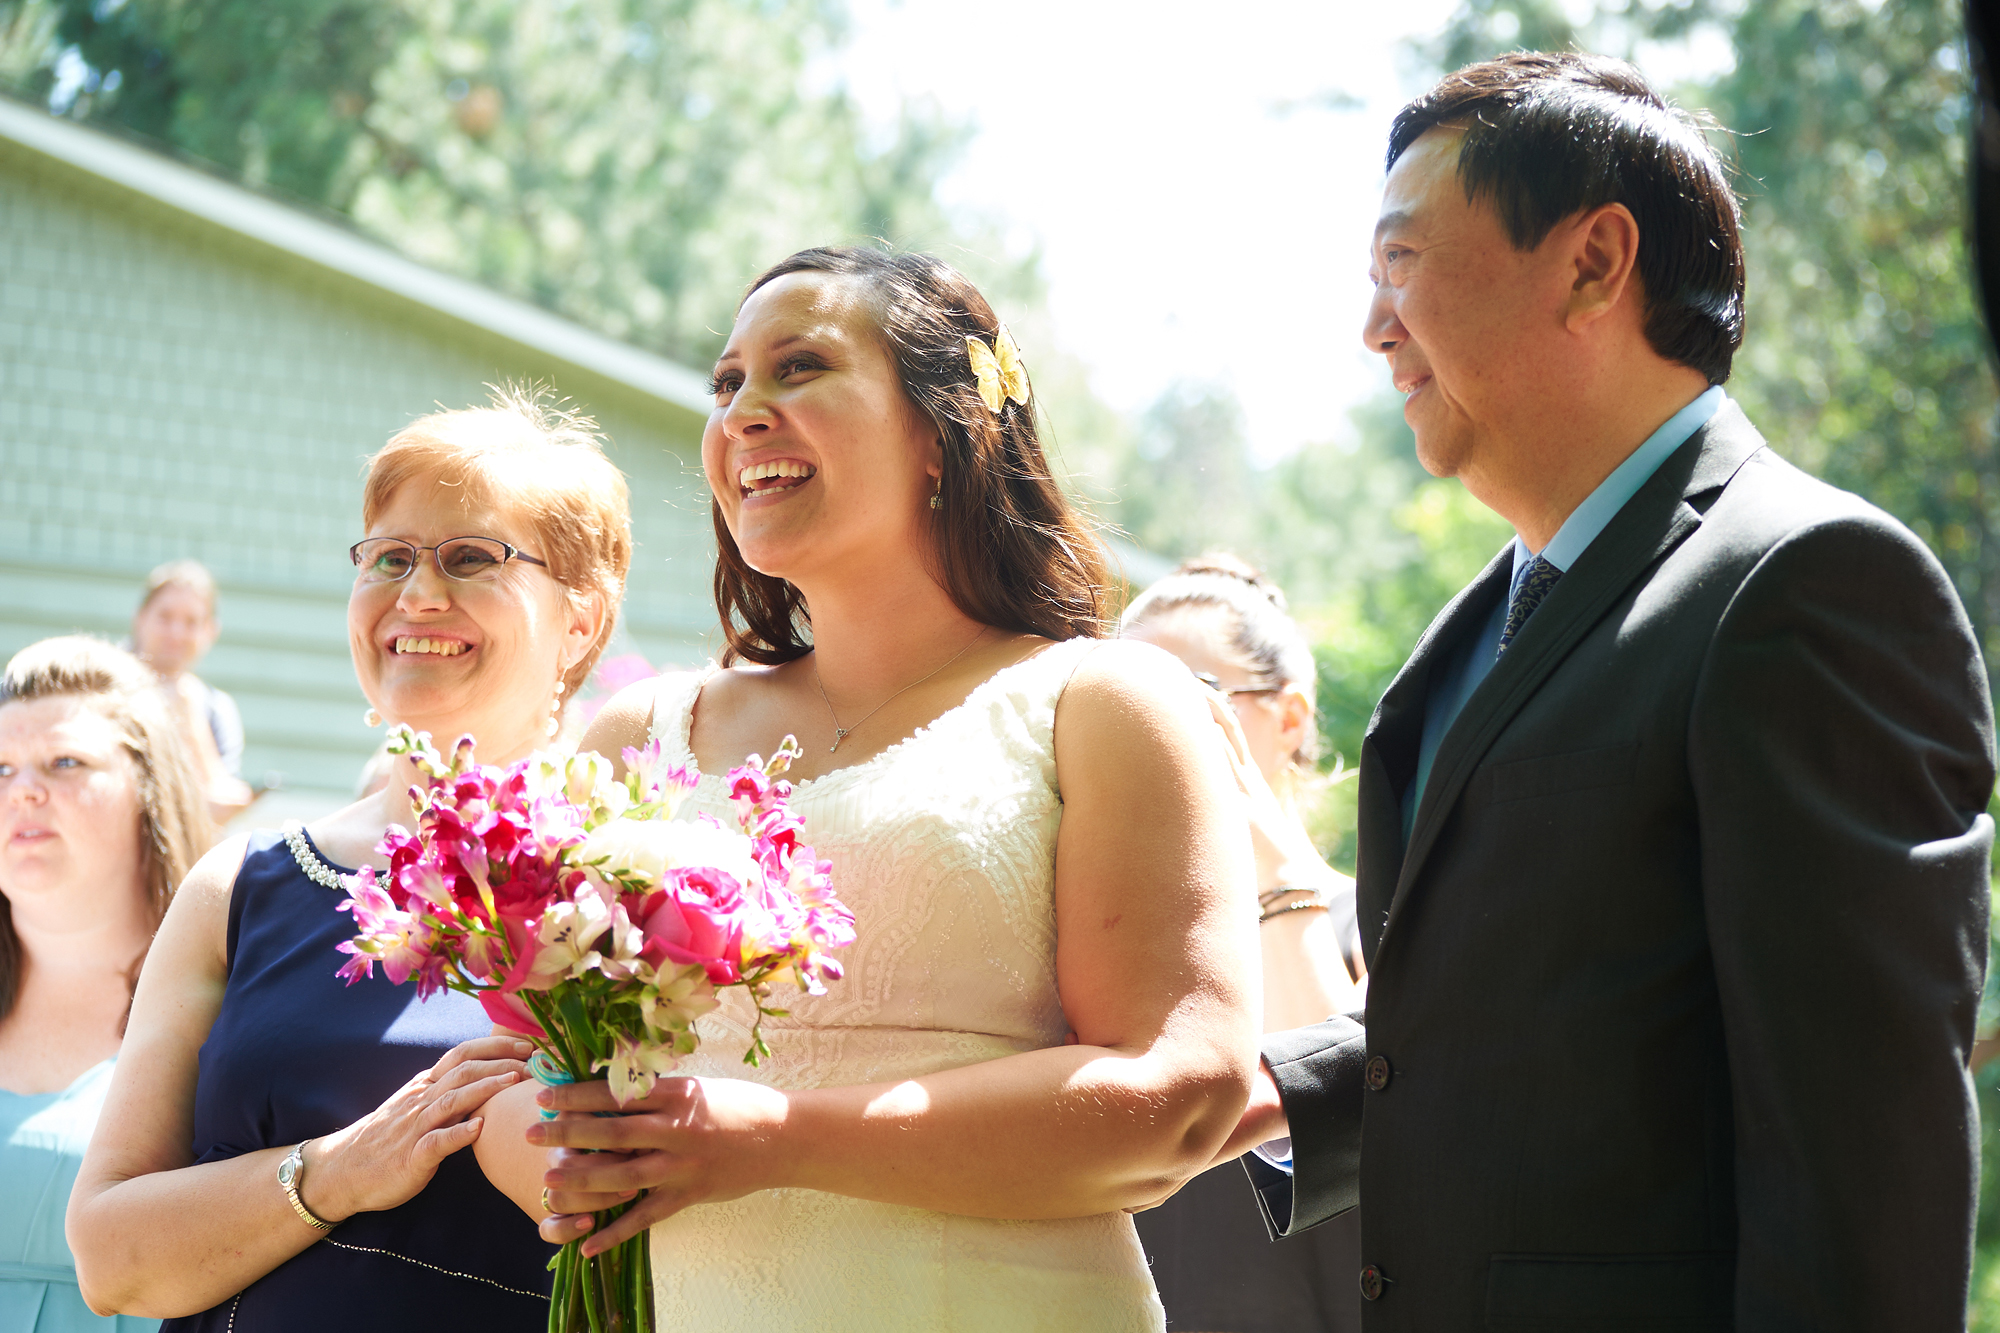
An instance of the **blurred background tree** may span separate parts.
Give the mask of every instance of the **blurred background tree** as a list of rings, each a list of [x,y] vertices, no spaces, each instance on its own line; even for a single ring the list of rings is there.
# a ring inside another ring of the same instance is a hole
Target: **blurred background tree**
[[[699,366],[713,357],[744,281],[775,258],[805,245],[873,237],[952,252],[996,298],[1032,303],[1040,296],[1034,255],[1005,259],[994,235],[947,220],[934,189],[967,133],[925,106],[907,107],[893,134],[871,136],[843,88],[819,81],[820,61],[843,37],[837,0],[286,0],[0,0],[0,76],[13,91],[73,117],[141,133],[253,183],[336,211],[409,255],[542,305],[611,335]]]
[[[805,244],[872,237],[945,251],[1003,303],[1035,362],[1039,394],[1078,486],[1139,543],[1174,557],[1228,546],[1271,569],[1320,643],[1328,752],[1353,760],[1374,702],[1433,613],[1506,540],[1507,529],[1455,487],[1421,473],[1394,394],[1354,411],[1333,433],[1266,468],[1254,465],[1227,385],[1182,382],[1129,418],[1095,398],[1085,367],[1053,344],[1033,252],[1008,258],[994,228],[944,211],[936,187],[969,133],[927,106],[908,106],[890,131],[871,133],[830,70],[844,34],[838,0],[62,0],[0,0],[0,85],[67,115],[144,134],[264,187],[334,210],[403,251],[697,366],[714,353],[743,280],[773,258]],[[1895,512],[1933,545],[1959,586],[1989,656],[2000,664],[2000,489],[1994,368],[1968,285],[1962,230],[1968,104],[1960,16],[1953,0],[1465,0],[1436,38],[1411,53],[1416,81],[1508,48],[1583,46],[1653,65],[1707,68],[1668,90],[1724,125],[1716,140],[1740,167],[1749,262],[1749,335],[1729,387],[1781,453]]]

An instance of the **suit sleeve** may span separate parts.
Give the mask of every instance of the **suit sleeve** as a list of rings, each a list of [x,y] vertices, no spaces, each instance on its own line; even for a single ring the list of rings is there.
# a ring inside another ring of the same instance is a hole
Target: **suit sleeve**
[[[1366,1030],[1359,1012],[1304,1028],[1270,1034],[1263,1040],[1262,1053],[1281,1095],[1292,1136],[1292,1170],[1289,1174],[1250,1153],[1242,1158],[1272,1238],[1293,1235],[1357,1206],[1362,1112],[1362,1075],[1366,1057]]]
[[[1985,967],[1992,823],[1984,812],[1994,783],[1991,701],[1973,633],[1943,569],[1907,530],[1871,511],[1795,532],[1768,551],[1738,589],[1716,630],[1693,697],[1688,758],[1700,826],[1702,888],[1732,1080],[1738,1329],[1963,1329],[1978,1173],[1978,1121],[1967,1063]]]

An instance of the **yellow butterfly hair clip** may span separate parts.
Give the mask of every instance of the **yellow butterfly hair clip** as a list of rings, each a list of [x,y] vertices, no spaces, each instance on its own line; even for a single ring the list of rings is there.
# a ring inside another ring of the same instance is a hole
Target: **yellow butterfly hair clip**
[[[971,366],[980,396],[993,414],[1000,415],[1004,401],[1009,399],[1025,407],[1030,400],[1030,388],[1026,371],[1019,350],[1006,326],[1002,323],[992,349],[976,336],[968,335],[966,339]]]

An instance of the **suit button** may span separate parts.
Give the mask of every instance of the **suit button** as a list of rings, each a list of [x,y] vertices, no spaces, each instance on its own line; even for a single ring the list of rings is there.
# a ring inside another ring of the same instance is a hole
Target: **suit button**
[[[1390,1083],[1392,1072],[1390,1063],[1384,1056],[1376,1055],[1367,1060],[1364,1070],[1364,1085],[1369,1091],[1380,1092]]]
[[[1384,1293],[1388,1280],[1376,1265],[1371,1264],[1364,1267],[1359,1274],[1360,1292],[1367,1301],[1378,1301]]]

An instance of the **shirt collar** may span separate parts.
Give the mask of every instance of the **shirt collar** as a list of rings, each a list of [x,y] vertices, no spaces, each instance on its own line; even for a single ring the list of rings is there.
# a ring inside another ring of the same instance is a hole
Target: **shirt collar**
[[[1572,512],[1539,555],[1558,569],[1566,572],[1657,469],[1729,400],[1720,385],[1713,385],[1669,418],[1623,462]],[[1515,589],[1536,556],[1517,536],[1513,544],[1512,584]]]

